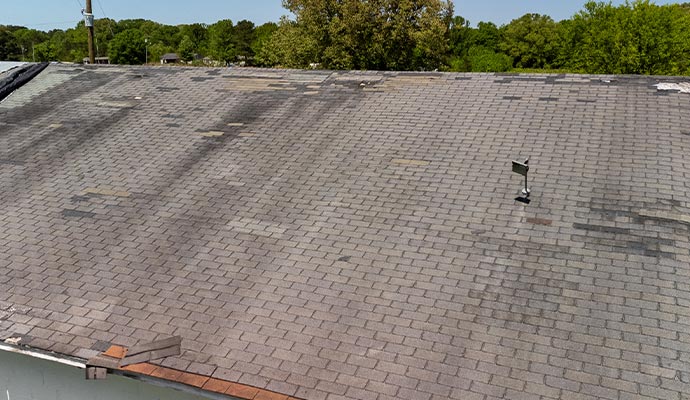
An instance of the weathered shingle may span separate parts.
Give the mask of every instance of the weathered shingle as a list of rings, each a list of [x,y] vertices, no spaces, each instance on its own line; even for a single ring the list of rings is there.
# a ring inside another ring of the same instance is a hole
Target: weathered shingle
[[[677,378],[687,375],[690,287],[687,283],[690,242],[688,234],[690,95],[674,92],[657,97],[659,78],[472,74],[436,74],[229,69],[52,66],[0,104],[0,329],[40,348],[76,355],[111,343],[128,347],[176,335],[182,336],[182,355],[159,361],[163,366],[310,399],[495,398],[565,398],[579,391],[590,396],[671,398],[690,394]],[[530,157],[531,203],[516,202],[523,178],[511,173],[510,161]]]

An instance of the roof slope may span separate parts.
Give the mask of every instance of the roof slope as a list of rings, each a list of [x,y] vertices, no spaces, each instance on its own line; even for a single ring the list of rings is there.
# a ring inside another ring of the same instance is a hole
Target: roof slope
[[[183,354],[160,361],[163,366],[250,385],[305,399],[337,399],[644,398],[677,399],[690,392],[690,304],[689,263],[690,95],[656,90],[656,78],[620,77],[294,71],[117,67],[85,68],[54,65],[0,104],[0,322],[1,339],[21,334],[23,344],[85,358],[114,344],[128,346],[174,335],[183,336]],[[510,172],[510,160],[531,157],[531,204],[515,202],[523,180]]]

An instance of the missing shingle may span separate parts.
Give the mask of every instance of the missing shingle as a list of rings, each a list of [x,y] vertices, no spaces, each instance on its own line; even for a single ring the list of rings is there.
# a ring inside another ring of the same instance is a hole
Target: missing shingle
[[[517,96],[503,96],[503,100],[521,100],[522,98],[523,97]]]
[[[596,101],[597,100],[583,99],[578,99],[575,101],[582,103],[595,103]]]
[[[557,101],[560,99],[553,97],[541,97],[540,96],[539,101],[543,101],[550,102]]]
[[[409,166],[427,166],[431,163],[429,161],[416,159],[393,159],[392,162],[393,164]]]
[[[472,78],[470,77],[455,77],[455,80],[459,80],[464,81],[472,80]]]
[[[20,337],[11,337],[4,340],[4,343],[14,346],[18,346],[22,340],[22,338]]]
[[[348,262],[351,258],[350,256],[343,256],[339,258],[338,257],[338,261],[344,262]]]
[[[91,218],[95,217],[95,213],[76,210],[70,209],[65,209],[61,212],[63,217],[72,218]]]

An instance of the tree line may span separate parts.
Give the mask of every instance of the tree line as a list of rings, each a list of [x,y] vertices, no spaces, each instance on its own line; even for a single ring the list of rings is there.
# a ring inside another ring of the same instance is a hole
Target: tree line
[[[222,20],[210,25],[198,23],[173,26],[142,19],[130,19],[118,21],[106,18],[94,20],[95,49],[97,57],[109,57],[112,64],[142,64],[146,62],[157,62],[162,55],[168,53],[177,53],[183,61],[193,62],[201,56],[207,56],[219,62],[229,63],[242,58],[252,58],[262,43],[278,28],[277,24],[270,22],[257,27],[250,21],[244,20],[234,24],[229,20]],[[82,22],[67,30],[56,29],[46,32],[19,26],[0,26],[0,60],[49,61],[81,62],[88,56],[87,37],[87,29]]]
[[[156,61],[165,53],[177,53],[185,62],[227,64],[236,62],[265,67],[398,70],[434,70],[488,72],[551,70],[590,73],[690,75],[690,3],[657,5],[648,0],[637,0],[617,6],[607,3],[590,1],[570,19],[555,21],[547,15],[527,14],[501,26],[488,22],[480,22],[474,27],[462,16],[455,16],[452,0],[283,0],[283,6],[295,16],[257,26],[250,21],[221,20],[213,24],[190,24],[171,26],[143,19],[125,20],[99,19],[95,21],[97,56],[109,56],[111,63],[134,64]],[[87,29],[80,23],[72,29],[43,31],[16,26],[0,26],[0,60],[53,61],[81,62],[87,55]]]

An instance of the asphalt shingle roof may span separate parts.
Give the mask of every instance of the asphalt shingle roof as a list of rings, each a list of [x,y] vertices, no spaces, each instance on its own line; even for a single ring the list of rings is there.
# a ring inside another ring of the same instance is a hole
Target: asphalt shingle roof
[[[85,359],[113,344],[127,346],[181,334],[183,354],[159,362],[169,367],[243,383],[306,399],[677,399],[690,396],[690,237],[690,160],[690,95],[657,89],[654,84],[674,78],[304,71],[52,66],[0,104],[0,339],[21,336],[24,344]],[[510,161],[530,157],[531,203],[515,202],[523,180],[511,172]]]

